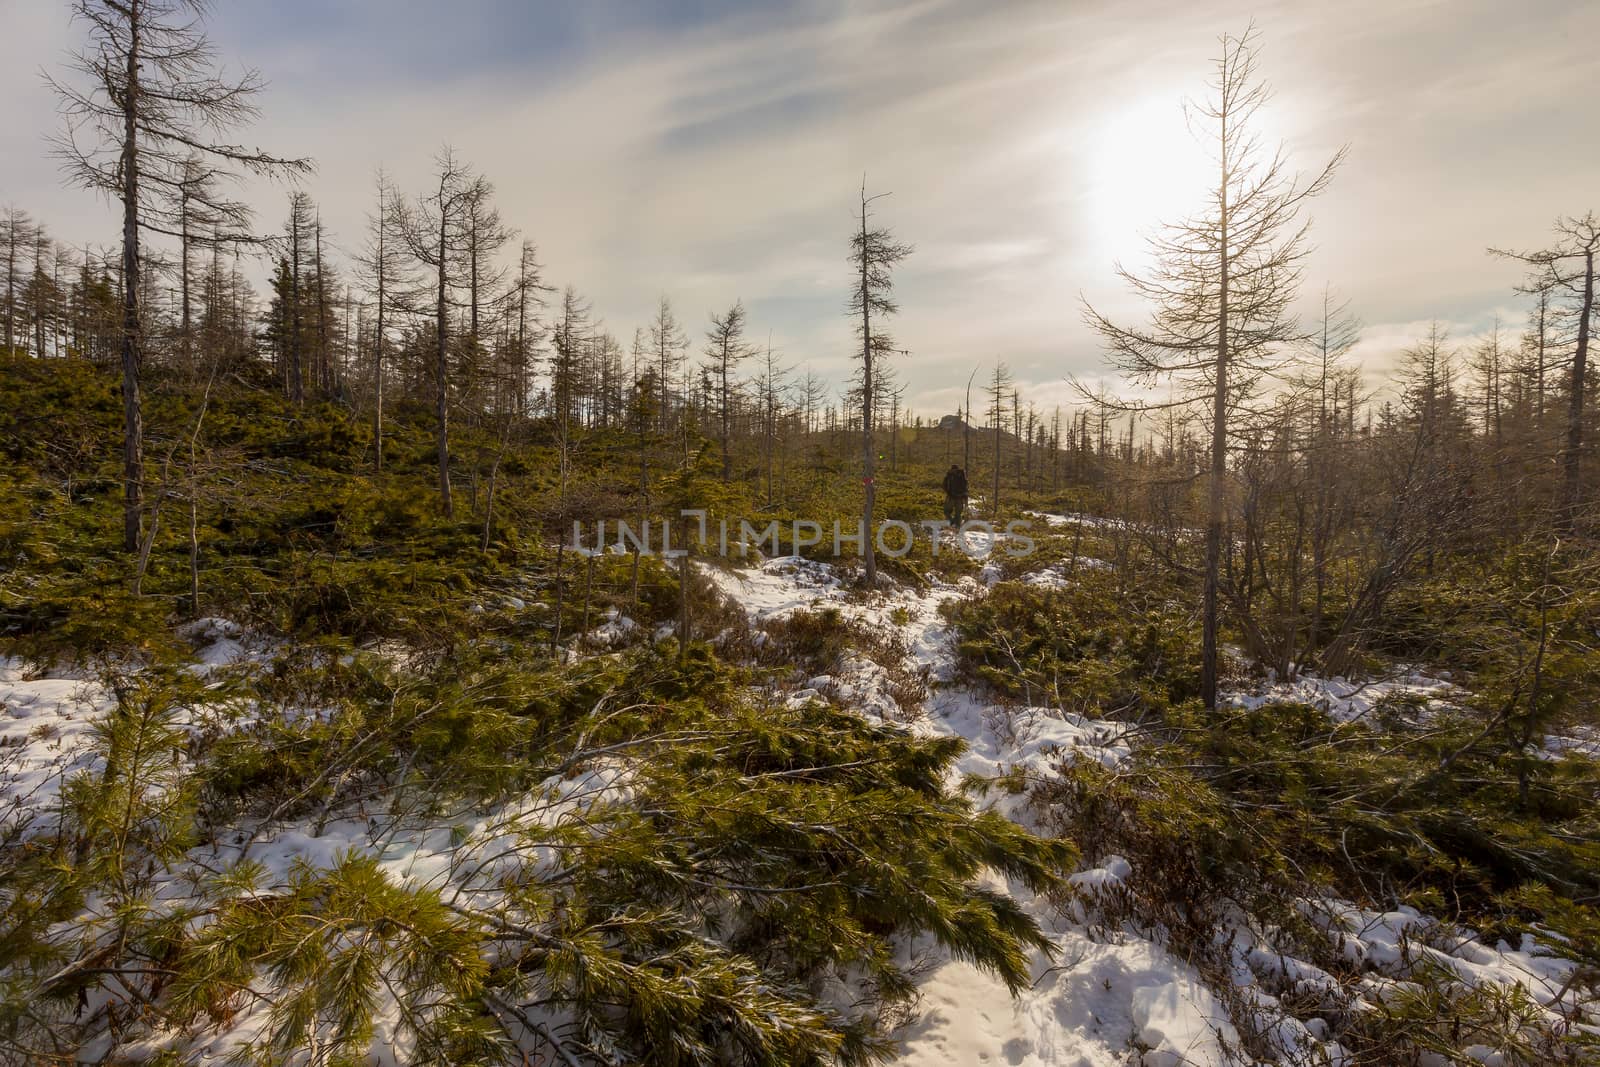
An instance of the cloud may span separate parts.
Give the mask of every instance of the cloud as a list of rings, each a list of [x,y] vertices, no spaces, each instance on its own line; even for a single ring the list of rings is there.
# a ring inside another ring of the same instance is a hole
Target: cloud
[[[1513,266],[1484,255],[1487,244],[1537,245],[1555,214],[1587,210],[1600,169],[1600,143],[1574,135],[1586,126],[1600,5],[1550,5],[1537,17],[1510,18],[1494,0],[1222,4],[923,0],[803,0],[799,3],[527,4],[496,0],[456,4],[288,1],[277,5],[221,4],[213,23],[223,53],[262,70],[272,83],[252,143],[320,161],[309,188],[344,248],[359,246],[374,168],[383,163],[405,189],[423,189],[431,156],[446,141],[497,183],[503,214],[539,244],[553,281],[574,284],[624,340],[666,292],[696,332],[710,312],[743,297],[754,333],[841,384],[849,372],[851,333],[844,312],[850,215],[864,173],[882,220],[918,249],[900,270],[897,339],[913,353],[900,367],[912,409],[933,416],[951,409],[973,366],[1004,358],[1035,403],[1071,402],[1065,378],[1103,370],[1096,340],[1081,323],[1080,294],[1130,322],[1142,314],[1112,273],[1116,258],[1138,260],[1143,196],[1109,212],[1106,198],[1132,179],[1129,152],[1157,171],[1187,149],[1173,124],[1182,96],[1202,93],[1217,35],[1255,18],[1264,38],[1263,70],[1279,91],[1268,122],[1306,168],[1348,142],[1352,156],[1327,196],[1317,204],[1309,291],[1331,280],[1367,321],[1408,325],[1438,317],[1480,329],[1518,276]],[[110,215],[84,193],[60,189],[53,165],[40,158],[55,109],[33,71],[69,47],[75,35],[55,6],[2,0],[8,36],[0,51],[0,148],[9,160],[0,198],[27,207],[73,243],[111,239]],[[1362,353],[1379,374],[1400,334],[1375,334]],[[267,222],[283,216],[282,189],[250,189]]]

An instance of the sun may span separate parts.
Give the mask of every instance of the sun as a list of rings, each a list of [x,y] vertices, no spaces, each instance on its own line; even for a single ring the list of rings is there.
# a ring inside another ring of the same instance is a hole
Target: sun
[[[1215,167],[1185,119],[1180,92],[1165,95],[1152,94],[1110,110],[1086,130],[1080,163],[1085,165],[1085,192],[1080,204],[1082,220],[1097,246],[1122,259],[1132,259],[1143,249],[1143,237],[1165,222],[1175,222],[1201,209],[1216,182]]]

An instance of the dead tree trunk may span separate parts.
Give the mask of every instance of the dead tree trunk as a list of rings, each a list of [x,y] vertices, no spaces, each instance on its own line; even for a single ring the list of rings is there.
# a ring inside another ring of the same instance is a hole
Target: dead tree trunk
[[[141,351],[139,221],[139,168],[138,135],[141,29],[140,0],[129,0],[129,43],[126,55],[126,91],[122,104],[124,122],[122,151],[123,257],[123,297],[122,352],[124,431],[123,463],[124,471],[124,550],[130,553],[140,550],[143,496],[142,408],[140,390]]]

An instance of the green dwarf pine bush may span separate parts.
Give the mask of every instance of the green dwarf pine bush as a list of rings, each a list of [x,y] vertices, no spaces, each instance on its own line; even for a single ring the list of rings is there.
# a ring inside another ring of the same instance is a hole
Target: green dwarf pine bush
[[[1121,887],[1092,901],[1100,920],[1113,926],[1128,922],[1162,939],[1224,988],[1229,974],[1225,932],[1241,910],[1300,956],[1352,981],[1357,971],[1324,934],[1300,917],[1294,903],[1320,891],[1386,909],[1406,902],[1495,938],[1532,933],[1546,949],[1580,962],[1573,987],[1590,989],[1597,976],[1589,950],[1600,908],[1600,762],[1574,751],[1557,760],[1530,756],[1530,745],[1586,688],[1594,663],[1578,631],[1585,598],[1576,580],[1558,585],[1523,560],[1524,594],[1513,612],[1500,610],[1499,647],[1485,642],[1466,693],[1453,703],[1396,700],[1383,703],[1365,720],[1339,723],[1317,708],[1287,703],[1205,712],[1192,697],[1198,672],[1189,620],[1154,598],[1111,608],[1104,583],[1090,577],[1069,589],[1006,588],[951,608],[964,675],[1006,699],[1051,703],[1094,716],[1139,719],[1144,729],[1125,736],[1135,752],[1127,765],[1108,770],[1097,761],[1062,759],[1055,775],[1002,785],[1029,790],[1039,820],[1090,856],[1123,855],[1133,872]],[[1577,1032],[1564,1036],[1512,989],[1467,990],[1441,976],[1418,972],[1413,993],[1358,1021],[1329,1015],[1335,1038],[1349,1026],[1350,1046],[1383,1051],[1382,1062],[1412,1062],[1435,1052],[1457,1063],[1474,1042],[1501,1051],[1511,1063],[1584,1062]],[[1567,691],[1534,693],[1530,663],[1543,621],[1543,682]]]
[[[1075,584],[1061,590],[1029,585],[1000,585],[982,599],[951,602],[946,609],[957,631],[959,664],[964,673],[1004,697],[1029,703],[1045,703],[1084,714],[1138,719],[1161,714],[1171,705],[1195,696],[1198,665],[1196,630],[1186,611],[1157,597],[1137,598],[1117,595],[1111,576],[1086,570]]]
[[[1019,989],[1047,939],[1011,899],[979,884],[989,870],[1050,892],[1074,856],[1069,845],[1037,838],[948,788],[959,740],[921,737],[826,706],[756,708],[745,700],[747,677],[697,645],[683,667],[668,646],[558,665],[508,647],[469,646],[461,654],[408,666],[331,641],[302,647],[234,683],[258,698],[249,727],[203,705],[237,696],[184,671],[153,671],[113,681],[117,699],[96,736],[101,765],[70,785],[58,829],[3,851],[21,892],[5,896],[4,1038],[10,1047],[68,1057],[136,1042],[177,1063],[248,1017],[252,1037],[234,1050],[243,1061],[360,1063],[379,1032],[413,1062],[507,1063],[531,1047],[583,1064],[868,1064],[892,1055],[888,1029],[901,1018],[913,989],[894,948],[923,933]],[[249,860],[202,878],[176,878],[211,827],[281,821],[310,826],[377,801],[421,825],[498,807],[598,768],[616,774],[618,786],[555,819],[524,817],[510,825],[518,871],[467,897],[400,883],[371,854],[347,853],[325,870],[300,863],[280,881]],[[856,991],[847,1010],[828,992],[842,980]]]

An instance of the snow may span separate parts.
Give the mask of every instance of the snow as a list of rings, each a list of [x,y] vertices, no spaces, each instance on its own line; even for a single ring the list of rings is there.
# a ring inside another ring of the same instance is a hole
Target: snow
[[[1102,909],[1136,873],[1128,857],[1092,856],[1069,878],[1070,896],[1052,901],[990,875],[992,887],[1010,893],[1050,937],[1052,952],[1032,954],[1030,984],[1015,997],[998,978],[951,956],[927,936],[899,947],[902,960],[917,976],[917,1015],[897,1033],[904,1067],[1008,1063],[1020,1067],[1227,1067],[1240,1062],[1239,1035],[1218,992],[1149,932],[1103,921]],[[796,681],[780,698],[793,703],[827,696],[863,714],[899,723],[918,734],[961,737],[967,748],[952,771],[952,787],[965,775],[1053,776],[1065,761],[1092,760],[1115,770],[1133,759],[1126,727],[1047,707],[1004,705],[958,681],[954,636],[940,609],[951,600],[980,596],[1005,578],[994,560],[978,576],[864,593],[848,589],[829,564],[788,555],[740,570],[697,564],[714,587],[743,607],[753,625],[825,606],[876,632],[897,632],[905,659],[894,667],[930,682],[919,708],[899,707],[888,666],[859,651],[848,655],[828,674]],[[192,869],[175,871],[162,893],[175,896],[195,870],[220,870],[245,858],[265,865],[268,887],[283,885],[296,862],[327,868],[351,850],[374,857],[385,872],[407,886],[438,889],[452,902],[471,907],[492,901],[506,880],[534,878],[558,861],[550,848],[529,846],[529,828],[564,825],[603,804],[628,802],[630,767],[619,760],[594,764],[569,777],[554,776],[518,800],[487,811],[408,815],[402,797],[371,817],[350,811],[268,827],[248,826],[191,852]],[[1307,897],[1300,908],[1366,976],[1357,990],[1346,990],[1332,974],[1279,950],[1272,931],[1252,929],[1244,918],[1233,932],[1233,993],[1261,1035],[1289,1062],[1343,1062],[1321,1018],[1294,1019],[1278,998],[1354,1009],[1390,994],[1422,964],[1446,967],[1464,984],[1521,983],[1554,1018],[1579,995],[1565,988],[1576,964],[1548,955],[1531,941],[1496,945],[1411,909],[1374,912],[1344,901]],[[50,817],[65,779],[96,766],[89,747],[95,722],[113,703],[99,683],[72,676],[36,677],[19,661],[0,660],[0,831]],[[1228,694],[1238,707],[1290,700],[1314,704],[1343,722],[1364,719],[1384,700],[1405,697],[1427,706],[1460,696],[1450,681],[1408,669],[1372,682],[1302,675]],[[272,649],[225,619],[202,619],[185,628],[201,676],[260,663]],[[265,1012],[250,1008],[197,1051],[219,1058],[262,1035]],[[1107,567],[1103,561],[1082,557],[1037,568],[1017,580],[1044,587],[1067,584],[1074,568]],[[605,649],[638,636],[636,622],[611,609],[587,638]],[[983,801],[1009,817],[1032,826],[1027,797],[995,789]],[[383,1047],[394,1020],[381,1012],[374,1052],[379,1063],[403,1061],[404,1050]],[[1593,750],[1600,738],[1583,735],[1547,741],[1547,751]],[[1113,525],[1087,516],[1041,516],[1053,524]],[[1495,1052],[1476,1048],[1467,1054],[1494,1064]],[[255,711],[242,709],[235,724],[249,723]]]
[[[1240,1036],[1221,1000],[1192,967],[1169,954],[1160,942],[1126,926],[1106,932],[1096,921],[1096,901],[1115,893],[1134,871],[1125,856],[1096,857],[1068,879],[1076,898],[1063,907],[1034,897],[1019,884],[1006,887],[1051,936],[1055,958],[1037,952],[1032,959],[1032,984],[1015,998],[1000,980],[923,942],[905,948],[918,973],[919,1015],[902,1030],[899,1063],[911,1067],[981,1064],[1172,1067],[1219,1067],[1248,1062],[1239,1051]],[[868,659],[848,656],[842,678],[810,678],[790,699],[807,699],[826,692],[862,713],[909,722],[912,731],[959,736],[968,743],[954,774],[993,776],[1020,769],[1030,776],[1051,775],[1062,760],[1093,759],[1113,769],[1132,758],[1123,727],[1047,707],[1003,707],[956,683],[954,638],[938,609],[945,601],[978,595],[1004,579],[992,560],[973,578],[947,584],[930,575],[925,592],[894,585],[873,594],[851,594],[824,563],[785,557],[745,572],[708,571],[720,590],[737,600],[756,622],[826,605],[871,628],[898,628],[911,665],[935,683],[917,714],[896,709]],[[1519,982],[1549,1007],[1576,964],[1544,954],[1527,938],[1521,946],[1485,945],[1478,937],[1408,909],[1379,914],[1325,898],[1308,898],[1302,906],[1368,974],[1366,990],[1392,989],[1424,961],[1448,967],[1465,984]],[[1269,931],[1254,931],[1242,917],[1234,932],[1234,991],[1262,1038],[1287,1062],[1345,1063],[1349,1058],[1319,1018],[1295,1019],[1270,988],[1339,1009],[1360,1009],[1334,976],[1277,948]],[[1292,700],[1313,704],[1342,722],[1364,719],[1383,701],[1406,697],[1426,709],[1464,695],[1447,679],[1406,668],[1388,677],[1363,682],[1301,673],[1292,683],[1274,680],[1228,695],[1238,707]],[[1063,561],[1023,574],[1020,582],[1047,586],[1066,585],[1069,563]],[[997,792],[986,801],[1008,816],[1030,825],[1026,799]],[[1087,516],[1042,516],[1053,524],[1117,525]],[[1581,748],[1595,739],[1551,739],[1551,749]],[[1077,567],[1109,567],[1104,561],[1079,557]]]
[[[1383,976],[1404,980],[1418,967],[1431,964],[1453,972],[1462,983],[1471,987],[1491,982],[1505,985],[1522,984],[1545,1009],[1573,1008],[1577,994],[1565,987],[1577,963],[1544,953],[1527,934],[1516,947],[1501,941],[1492,946],[1484,943],[1475,932],[1443,922],[1407,906],[1391,911],[1375,911],[1342,901],[1323,899],[1303,903],[1303,913],[1332,937],[1345,942],[1349,952]],[[1559,1005],[1555,998],[1565,990],[1566,995]],[[1381,980],[1373,988],[1386,988]]]
[[[1136,988],[1132,998],[1132,1017],[1138,1043],[1147,1047],[1142,1056],[1145,1067],[1180,1067],[1191,1064],[1201,1067],[1224,1067],[1235,1060],[1225,1049],[1239,1045],[1238,1033],[1211,991],[1197,982],[1182,979]]]
[[[640,629],[634,619],[620,613],[619,609],[612,607],[607,609],[600,626],[590,632],[587,638],[588,643],[601,648],[608,648],[625,642]]]
[[[1198,535],[1200,531],[1193,528],[1182,527],[1174,528],[1158,527],[1116,518],[1074,512],[1058,513],[1038,511],[1028,511],[1023,514],[1031,518],[1042,520],[1051,528],[1056,529],[1076,527],[1086,529],[1159,534],[1175,533],[1190,536]]]
[[[233,621],[217,617],[204,617],[179,628],[178,633],[196,646],[196,662],[201,669],[225,668],[258,657],[265,643],[248,637],[243,628]]]
[[[1356,681],[1342,677],[1324,678],[1313,672],[1300,672],[1293,681],[1280,681],[1271,676],[1257,686],[1224,692],[1223,699],[1234,706],[1252,710],[1270,703],[1301,703],[1318,708],[1338,722],[1364,721],[1381,704],[1401,698],[1416,704],[1422,717],[1440,708],[1456,705],[1469,695],[1447,678],[1432,675],[1414,667],[1402,667],[1383,677]],[[1558,759],[1574,754],[1600,760],[1600,733],[1590,727],[1574,726],[1569,733],[1546,735],[1534,752],[1542,759]]]
[[[371,815],[345,811],[325,819],[315,815],[270,825],[243,823],[190,850],[187,860],[156,876],[151,900],[177,905],[192,899],[197,882],[246,860],[262,866],[261,892],[280,892],[297,866],[331,869],[349,852],[374,857],[383,873],[410,889],[438,889],[448,904],[491,908],[503,900],[502,886],[509,880],[531,880],[557,863],[553,849],[530,845],[530,830],[582,821],[596,806],[629,800],[631,770],[622,761],[591,762],[577,773],[554,775],[517,800],[488,810],[442,814],[403,795],[391,795]],[[0,833],[48,827],[59,808],[63,785],[77,775],[102,770],[92,744],[96,721],[114,706],[114,697],[97,681],[74,677],[34,677],[22,661],[0,658]],[[157,1033],[116,1047],[134,1060],[149,1058],[174,1041],[186,1042],[186,1054],[217,1063],[264,1038],[268,1019],[264,1003],[248,1002],[224,1028],[196,1033]],[[255,664],[263,645],[231,624],[204,619],[184,631],[199,645],[193,669],[202,675]],[[372,1062],[388,1065],[407,1062],[406,1050],[396,1036],[399,1006],[383,991],[376,1013]],[[236,728],[257,721],[265,709],[238,708],[231,721]],[[92,923],[103,902],[88,900],[80,922]],[[87,1062],[114,1051],[103,1043],[85,1050]],[[71,938],[75,924],[61,924],[57,932]],[[321,709],[294,709],[287,714],[319,714]],[[212,713],[203,707],[194,718]]]
[[[1014,999],[1004,985],[968,963],[947,959],[937,962],[919,982],[920,1016],[902,1032],[903,1051],[896,1062],[924,1067],[962,1067],[987,1063],[1043,1067],[1125,1067],[1130,1063],[1228,1066],[1237,1062],[1224,1044],[1238,1039],[1217,1002],[1192,971],[1152,941],[1130,937],[1114,942],[1094,939],[1080,929],[1060,924],[1051,931],[1059,953],[1054,964],[1042,957],[1035,959],[1031,984]]]
[[[1039,511],[1027,511],[1025,515],[1044,521],[1049,527],[1060,528],[1078,526],[1097,529],[1127,529],[1132,528],[1131,524],[1121,520],[1082,513],[1055,513]]]
[[[920,973],[918,1017],[902,1031],[899,1063],[911,1067],[994,1064],[1105,1067],[1125,1065],[1135,1041],[1148,1046],[1146,1063],[1227,1066],[1237,1035],[1194,969],[1152,941],[1124,931],[1109,940],[1092,931],[1081,906],[1068,914],[1017,884],[1007,888],[1052,937],[1054,956],[1032,955],[1033,984],[1015,998],[1000,979],[939,950],[928,938],[906,948],[906,957]],[[1020,769],[1031,776],[1051,774],[1061,759],[1089,759],[1115,767],[1131,756],[1118,727],[1047,707],[1003,707],[955,683],[955,640],[938,608],[950,599],[969,597],[1002,579],[991,561],[978,578],[946,583],[930,575],[925,592],[897,586],[866,595],[850,595],[827,564],[785,556],[742,573],[706,568],[708,577],[758,622],[824,606],[875,629],[897,629],[907,649],[908,664],[936,683],[921,709],[894,714],[886,691],[853,655],[846,660],[849,678],[810,678],[792,700],[827,691],[862,713],[907,722],[915,732],[959,736],[968,743],[951,783],[968,774],[993,776]],[[1132,871],[1126,858],[1111,856],[1075,876],[1074,885],[1088,895],[1126,878]],[[1026,798],[997,794],[988,801],[1012,818],[1027,822]]]
[[[1092,570],[1103,571],[1112,569],[1113,565],[1109,561],[1087,556],[1077,556],[1071,559],[1059,561],[1024,575],[1021,580],[1025,584],[1050,588],[1062,588],[1072,584],[1074,572],[1082,570]]]
[[[1080,891],[1094,896],[1121,886],[1132,873],[1131,863],[1119,855],[1113,854],[1104,858],[1099,866],[1084,869],[1072,875],[1069,879],[1070,884]]]
[[[110,696],[91,682],[69,677],[31,678],[20,660],[0,659],[0,832],[27,826],[55,809],[64,780],[93,764],[88,751],[95,723],[113,705]]]
[[[1448,680],[1432,676],[1413,668],[1403,668],[1384,678],[1352,682],[1342,677],[1324,678],[1312,672],[1302,672],[1292,681],[1281,681],[1271,678],[1256,688],[1223,693],[1224,699],[1234,706],[1252,710],[1271,703],[1301,703],[1318,708],[1338,722],[1352,722],[1364,719],[1382,702],[1404,697],[1415,700],[1425,709],[1445,703],[1464,694]]]
[[[1571,728],[1571,734],[1561,735],[1550,735],[1545,739],[1543,752],[1552,757],[1558,757],[1571,753],[1582,755],[1592,759],[1600,759],[1600,731],[1590,727],[1579,726]]]
[[[820,604],[843,602],[845,595],[841,583],[828,565],[798,556],[783,556],[767,561],[754,570],[738,571],[720,567],[700,565],[700,570],[723,594],[740,603],[753,620],[757,622],[780,617],[797,610],[811,609]]]

